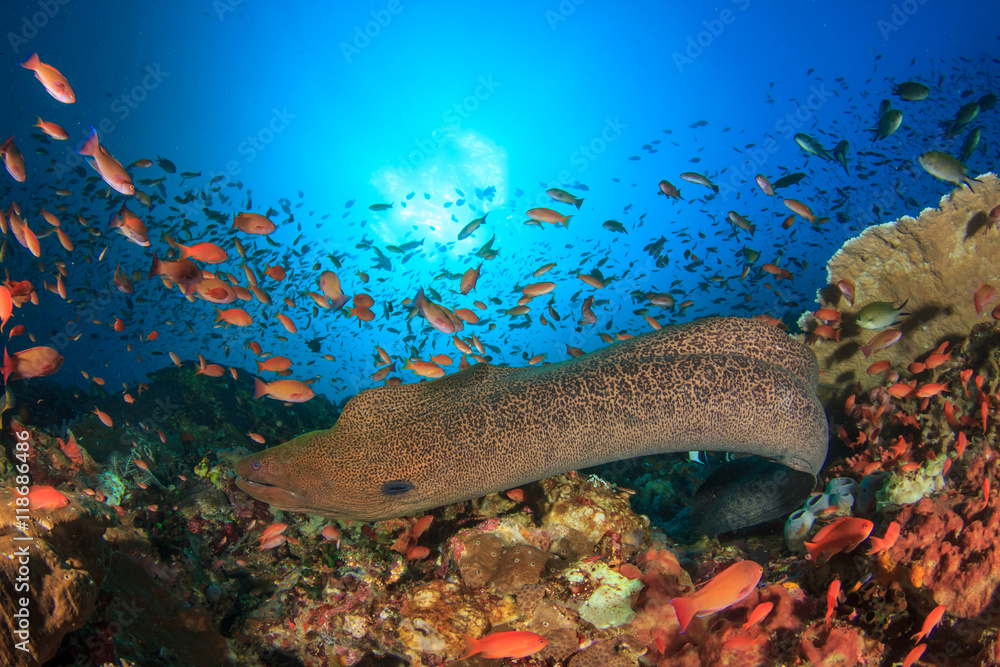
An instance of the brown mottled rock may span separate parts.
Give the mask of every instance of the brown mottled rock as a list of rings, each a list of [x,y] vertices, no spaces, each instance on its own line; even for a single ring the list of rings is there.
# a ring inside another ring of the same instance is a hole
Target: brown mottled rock
[[[637,514],[631,508],[630,499],[632,492],[620,489],[596,477],[569,473],[539,481],[539,485],[545,494],[539,504],[542,511],[541,525],[567,535],[575,535],[581,541],[599,544],[603,547],[598,549],[603,557],[626,560],[650,544],[650,530],[648,518]]]
[[[66,492],[71,504],[59,509],[29,511],[27,519],[20,524],[15,509],[16,496],[13,488],[0,489],[0,551],[5,557],[0,560],[0,662],[6,665],[38,665],[52,658],[65,635],[82,627],[94,609],[105,570],[109,550],[101,537],[116,521],[114,512],[110,507],[84,496]],[[18,626],[13,615],[18,608],[20,599],[27,597],[29,633],[28,652],[18,651],[14,645],[21,640],[12,633]],[[28,549],[25,564],[30,591],[18,591],[16,587],[22,565],[16,556],[26,544]],[[31,537],[30,542],[17,539]]]
[[[517,544],[504,548],[495,575],[490,582],[497,592],[504,594],[513,594],[525,586],[538,583],[546,572],[548,563],[552,556],[538,549],[526,544]]]
[[[820,396],[840,395],[841,391],[858,382],[866,389],[882,382],[884,374],[869,376],[865,371],[875,361],[888,360],[896,371],[904,371],[914,359],[931,351],[946,339],[954,343],[963,340],[977,320],[973,299],[974,290],[984,282],[999,288],[997,266],[1000,261],[1000,231],[986,228],[989,211],[1000,203],[1000,183],[994,174],[985,174],[973,191],[963,186],[942,198],[938,208],[926,209],[916,218],[904,216],[898,220],[866,229],[858,237],[848,240],[827,265],[829,285],[817,294],[821,305],[842,311],[841,341],[823,340],[812,346],[820,363]],[[855,322],[856,314],[868,303],[882,301],[900,303],[909,298],[906,310],[909,314],[897,327],[904,335],[894,346],[865,358],[860,348],[879,332],[859,328]],[[854,282],[856,290],[853,308],[842,296],[835,284],[844,278]],[[811,330],[819,323],[807,312],[799,321],[804,330]],[[994,301],[978,319],[988,319]]]
[[[636,657],[628,648],[618,646],[618,640],[606,640],[594,644],[575,654],[568,662],[569,667],[635,667],[639,664]]]
[[[458,562],[459,572],[464,583],[471,588],[478,588],[483,586],[491,580],[496,574],[503,548],[502,542],[496,537],[483,533],[478,533],[467,537],[463,541],[464,551]]]

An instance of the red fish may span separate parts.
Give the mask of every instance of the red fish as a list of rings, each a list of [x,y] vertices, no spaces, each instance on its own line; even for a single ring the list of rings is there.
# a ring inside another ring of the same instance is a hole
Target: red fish
[[[945,605],[938,605],[926,617],[919,632],[913,636],[913,640],[918,641],[925,639],[938,624],[942,618],[946,610]]]
[[[682,634],[695,616],[706,616],[730,607],[747,597],[757,587],[763,572],[761,566],[754,561],[744,560],[735,563],[716,576],[691,595],[673,598],[670,603],[674,607]]]
[[[896,542],[900,534],[900,526],[897,522],[893,521],[887,526],[884,537],[871,536],[872,548],[869,552],[869,555],[873,555],[882,551],[885,551],[892,548]]]
[[[526,657],[542,650],[547,646],[547,639],[537,634],[526,631],[513,631],[489,634],[479,640],[465,635],[465,653],[462,657],[463,660],[475,654],[481,654],[481,657],[493,659]]]
[[[752,610],[743,626],[744,631],[745,630],[758,623],[768,616],[773,609],[774,605],[773,602],[763,602],[759,604]]]
[[[12,297],[9,289],[5,286],[0,286],[0,330],[1,332],[10,318],[11,318],[14,306]]]
[[[43,510],[60,509],[67,506],[70,502],[69,498],[58,490],[51,486],[39,485],[32,485],[29,489],[28,498],[30,510]]]
[[[843,517],[834,521],[823,528],[814,536],[813,541],[805,543],[808,553],[816,564],[825,562],[834,555],[843,551],[851,551],[869,536],[874,527],[873,523],[869,520],[852,517]]]
[[[827,595],[827,605],[828,607],[825,619],[827,627],[829,627],[835,612],[841,592],[841,582],[839,579],[835,579],[830,584]]]
[[[37,53],[32,53],[20,66],[34,72],[36,77],[42,84],[47,92],[54,98],[63,103],[71,104],[76,102],[75,94],[66,78],[55,68],[40,61]]]

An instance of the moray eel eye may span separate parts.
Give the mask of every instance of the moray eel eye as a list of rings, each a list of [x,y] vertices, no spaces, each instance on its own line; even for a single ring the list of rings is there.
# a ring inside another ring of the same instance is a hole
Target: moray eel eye
[[[410,482],[405,480],[392,480],[384,483],[381,488],[382,493],[389,496],[399,496],[413,489],[414,485]]]
[[[256,470],[260,468],[260,462],[258,461],[253,461],[252,463],[252,467],[255,471]]]

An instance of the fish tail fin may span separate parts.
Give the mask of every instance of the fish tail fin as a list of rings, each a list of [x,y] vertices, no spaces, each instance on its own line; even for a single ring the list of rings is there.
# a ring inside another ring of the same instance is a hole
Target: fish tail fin
[[[814,563],[820,562],[819,558],[821,551],[819,544],[815,542],[805,542],[804,545],[810,557]]]
[[[865,345],[860,348],[863,353],[863,354],[866,359],[870,356],[872,349],[870,345]]]
[[[13,133],[8,139],[4,140],[2,144],[0,144],[0,153],[3,153],[13,144],[14,136]]]
[[[678,200],[679,199],[684,199],[682,195],[681,196],[681,192],[678,188],[676,191]]]
[[[755,231],[757,227],[756,225],[749,225],[749,232],[752,238],[754,235]]]
[[[574,198],[574,203],[579,211],[580,207],[581,208],[583,201],[584,203],[584,198],[576,198],[575,200]],[[40,117],[39,120],[41,120]]]
[[[461,659],[464,659],[481,651],[478,640],[468,635],[463,635],[465,643],[465,652]]]
[[[9,377],[11,373],[15,370],[15,365],[5,346],[4,350],[3,361],[3,368],[4,384],[6,385]]]
[[[257,370],[258,374],[262,372],[263,370],[263,364],[259,361],[254,361],[257,365]]]
[[[223,315],[222,310],[215,306],[216,314],[217,312],[215,322],[217,322],[223,319]],[[259,361],[258,364],[259,366]]]
[[[32,53],[26,60],[20,63],[21,67],[31,70],[35,70],[40,65],[40,61],[37,53]]]
[[[575,216],[571,215],[565,215],[567,216],[563,216],[562,225],[563,223],[564,227],[568,229],[569,225],[569,219]]]
[[[676,597],[671,600],[671,604],[675,611],[679,623],[681,632],[683,634],[698,610],[690,597]]]
[[[91,133],[85,142],[77,152],[78,154],[91,157],[95,157],[98,153],[100,145],[96,129],[91,128]]]
[[[157,275],[161,274],[163,270],[163,266],[162,262],[154,252],[153,258],[149,272],[146,278],[150,278]]]
[[[267,394],[268,390],[267,385],[258,378],[254,378],[254,394],[253,398],[257,399]]]

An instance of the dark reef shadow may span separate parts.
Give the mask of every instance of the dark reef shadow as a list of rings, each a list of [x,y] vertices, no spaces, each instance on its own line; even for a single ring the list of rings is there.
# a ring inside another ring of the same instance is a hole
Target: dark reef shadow
[[[981,210],[972,215],[966,225],[966,231],[964,240],[968,240],[982,230],[989,227],[989,218],[987,212]]]

